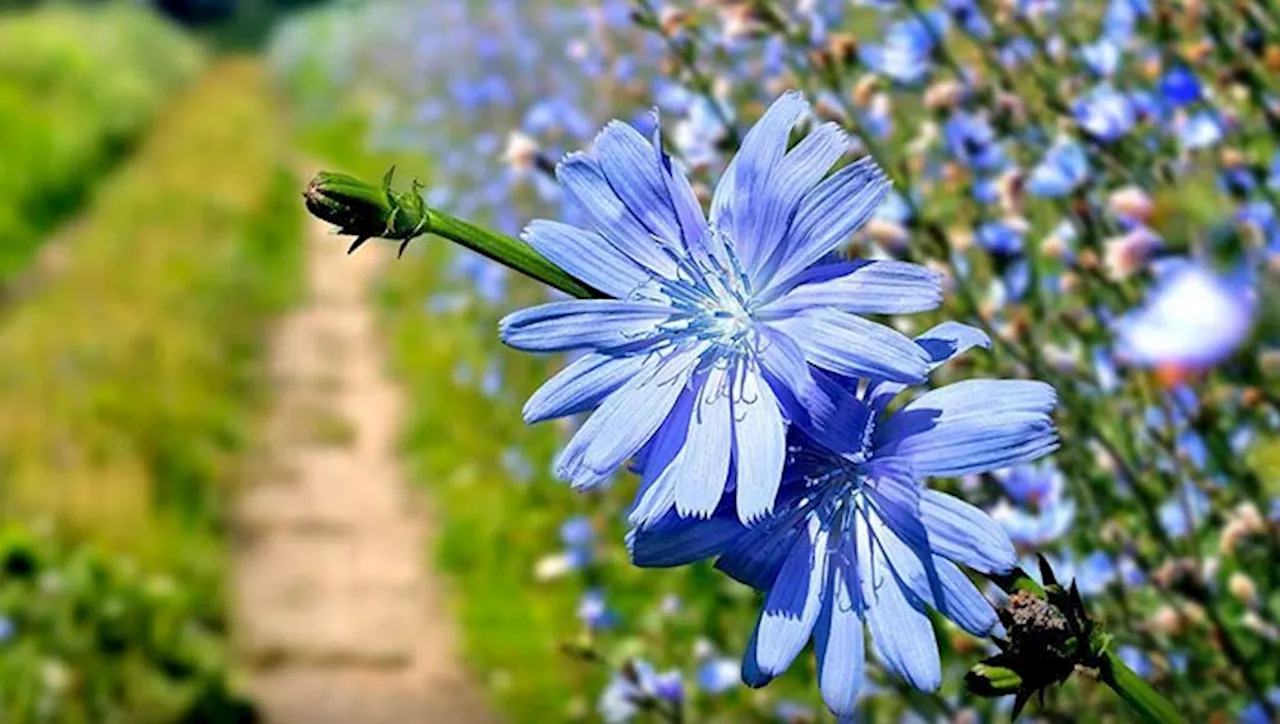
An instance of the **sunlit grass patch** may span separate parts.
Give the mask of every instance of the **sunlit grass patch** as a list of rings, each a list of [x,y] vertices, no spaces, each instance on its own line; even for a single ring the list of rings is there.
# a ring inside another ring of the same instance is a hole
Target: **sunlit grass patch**
[[[145,129],[171,97],[199,73],[204,57],[198,44],[158,16],[135,6],[114,3],[98,8],[52,8],[0,15],[0,160],[0,239],[0,281],[21,270],[50,227],[75,209],[105,171]]]
[[[210,669],[223,676],[226,666],[223,591],[225,504],[243,462],[241,456],[256,433],[267,322],[300,292],[301,226],[294,179],[281,169],[279,121],[257,64],[234,60],[218,68],[166,113],[133,162],[109,179],[82,222],[67,239],[67,261],[48,282],[0,319],[0,354],[7,360],[0,381],[0,499],[5,519],[16,526],[38,521],[60,542],[83,542],[111,566],[121,565],[168,577],[213,633]],[[127,712],[130,721],[168,721],[194,706],[190,690],[156,690],[152,679],[129,678],[92,713],[82,696],[56,699],[63,721],[103,720],[100,711]],[[52,635],[34,629],[16,634],[53,659],[65,655]],[[94,667],[78,660],[65,662],[77,686],[105,686]],[[0,710],[7,718],[22,702],[0,701]]]

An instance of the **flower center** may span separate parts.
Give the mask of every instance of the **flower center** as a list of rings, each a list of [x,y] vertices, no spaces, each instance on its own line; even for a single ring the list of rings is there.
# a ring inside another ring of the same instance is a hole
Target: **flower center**
[[[738,349],[742,348],[754,324],[754,318],[740,299],[733,295],[716,299],[705,314],[706,322],[706,337],[722,347]]]

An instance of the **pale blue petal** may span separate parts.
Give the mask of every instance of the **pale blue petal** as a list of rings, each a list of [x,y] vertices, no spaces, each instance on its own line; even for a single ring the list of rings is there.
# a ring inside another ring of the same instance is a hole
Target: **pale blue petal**
[[[932,545],[920,520],[918,509],[907,516],[902,515],[903,509],[877,506],[876,511],[884,515],[877,520],[876,512],[870,513],[872,527],[884,553],[902,585],[919,600],[932,607],[964,629],[978,636],[987,636],[997,622],[995,611],[965,575],[953,564],[932,552]]]
[[[997,469],[1033,460],[1057,449],[1057,434],[1049,414],[1057,402],[1053,388],[1044,383],[1024,380],[966,380],[927,393],[914,400],[893,416],[877,433],[877,457],[897,456],[909,459],[917,474],[928,476],[954,476]]]
[[[675,167],[669,155],[664,153],[659,126],[654,133],[654,148],[663,176],[668,195],[672,202],[682,233],[686,248],[690,250],[697,246],[709,231],[705,215],[699,201],[683,171]]]
[[[919,506],[925,488],[912,479],[909,470],[881,463],[873,467],[872,478],[874,484],[866,488],[868,497],[874,503],[873,528],[881,538],[883,550],[902,582],[920,599],[975,636],[986,636],[997,623],[995,610],[960,569],[940,555],[934,555],[935,546],[923,521]],[[885,528],[877,528],[874,519],[878,514]]]
[[[757,356],[762,369],[776,394],[784,395],[793,399],[781,401],[785,409],[794,413],[797,406],[810,415],[822,415],[831,402],[820,388],[802,349],[788,336],[765,325],[759,325],[758,332],[760,339],[757,349]],[[793,401],[794,405],[786,404]]]
[[[578,413],[591,409],[607,396],[640,373],[646,363],[655,365],[656,361],[644,354],[621,357],[593,353],[582,356],[565,367],[541,386],[523,406],[523,419],[527,424]]]
[[[935,606],[940,613],[969,633],[979,637],[989,636],[1000,626],[995,609],[970,579],[954,564],[940,556],[933,556],[933,562],[940,587],[934,594]]]
[[[596,139],[595,147],[599,157],[599,164],[609,184],[623,203],[651,235],[663,241],[675,244],[677,249],[683,250],[683,237],[680,223],[669,193],[666,179],[655,149],[646,138],[630,125],[619,121],[612,121],[604,128]]]
[[[806,535],[799,538],[792,548],[768,593],[758,625],[754,649],[747,652],[761,671],[769,675],[775,676],[786,670],[808,641],[820,612],[827,575],[827,533],[816,518],[811,518]]]
[[[756,193],[761,195],[750,198],[756,223],[749,229],[738,227],[736,232],[750,238],[740,238],[736,240],[740,251],[745,247],[750,249],[748,271],[754,281],[768,279],[784,258],[787,251],[783,239],[804,195],[816,186],[838,160],[845,155],[849,145],[846,133],[836,123],[825,123],[816,128],[789,151],[777,166],[766,186],[757,187]]]
[[[660,333],[659,326],[675,312],[671,307],[649,302],[631,302],[608,299],[590,299],[552,302],[520,310],[506,316],[499,322],[499,332],[503,342],[518,349],[533,351],[562,351],[583,348],[606,350],[629,346]]]
[[[712,199],[711,218],[713,225],[728,232],[740,257],[748,269],[755,268],[760,250],[755,241],[757,231],[775,213],[770,202],[779,191],[774,185],[779,165],[786,154],[792,128],[809,108],[801,92],[791,91],[779,97],[748,132],[717,187]]]
[[[553,221],[535,220],[526,228],[523,237],[534,249],[571,275],[592,287],[613,297],[624,299],[633,291],[651,278],[649,273],[597,233]]]
[[[662,426],[637,458],[640,463],[641,483],[628,518],[631,524],[640,527],[656,523],[674,509],[676,492],[679,482],[675,477],[665,474],[684,446],[698,391],[691,384],[680,395]]]
[[[846,377],[874,377],[912,383],[922,382],[928,371],[928,360],[923,350],[910,339],[889,327],[852,315],[826,308],[813,308],[802,314],[768,322],[769,326],[788,335],[799,345],[808,361],[816,366]]]
[[[709,371],[695,401],[684,444],[671,463],[662,473],[662,479],[670,478],[675,487],[675,502],[677,511],[683,516],[708,517],[718,506],[727,482],[732,451],[733,420],[729,384],[729,372],[719,366]]]
[[[936,368],[974,347],[990,348],[991,341],[987,334],[978,328],[958,322],[948,321],[938,325],[915,338],[916,343],[924,348],[930,359],[931,368]]]
[[[883,553],[872,548],[875,544],[869,534],[870,529],[865,520],[859,516],[857,530],[860,546],[859,567],[865,616],[878,658],[886,669],[904,679],[921,691],[935,691],[941,684],[941,665],[934,631],[923,601],[904,588]]]
[[[950,321],[941,323],[915,338],[915,342],[924,350],[930,361],[929,366],[931,371],[937,368],[974,347],[990,348],[991,342],[989,338],[982,330],[957,322]],[[893,398],[906,388],[905,384],[897,382],[879,381],[873,384],[867,395],[867,399],[871,407],[876,410],[883,410]]]
[[[625,204],[610,184],[598,161],[583,153],[571,154],[557,166],[557,177],[567,194],[590,220],[596,231],[628,257],[663,277],[676,278],[677,268],[675,259],[669,254]]]
[[[865,659],[864,626],[858,594],[859,587],[854,566],[833,563],[827,598],[815,629],[814,635],[819,684],[824,702],[838,717],[854,714],[865,673]]]
[[[883,172],[870,157],[865,157],[840,170],[823,181],[803,199],[784,241],[786,248],[785,256],[772,277],[772,284],[781,285],[816,262],[844,241],[871,216],[887,194],[890,184]]]
[[[952,496],[937,491],[927,490],[922,494],[920,505],[921,517],[934,552],[951,560],[983,573],[1006,573],[1018,565],[1017,554],[1011,541],[1003,529],[982,510]]]
[[[688,382],[700,348],[690,347],[670,357],[654,370],[645,370],[607,398],[582,426],[561,453],[556,462],[557,473],[577,487],[599,484],[642,447],[660,427]]]
[[[737,485],[736,496],[737,512],[741,520],[751,522],[758,520],[773,510],[786,458],[786,426],[777,402],[769,386],[760,376],[756,369],[744,370],[740,391],[735,397],[733,404],[734,438],[734,454]]]
[[[866,523],[876,540],[876,548],[871,554],[885,558],[882,563],[892,568],[900,584],[924,604],[936,607],[934,593],[939,583],[927,546],[927,538],[917,516],[888,518],[878,508],[866,512]],[[899,529],[910,532],[906,534],[923,544],[909,545],[898,533]],[[902,526],[903,523],[913,523],[913,526]],[[918,528],[918,531],[911,531],[911,527]]]
[[[936,273],[922,265],[892,260],[847,262],[814,267],[797,278],[798,284],[779,298],[761,308],[767,314],[793,314],[812,307],[829,307],[858,314],[904,314],[922,312],[936,308],[942,301],[940,278]]]

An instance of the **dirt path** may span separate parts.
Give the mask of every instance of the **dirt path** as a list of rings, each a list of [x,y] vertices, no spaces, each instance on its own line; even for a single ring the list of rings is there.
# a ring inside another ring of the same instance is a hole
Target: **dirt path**
[[[251,668],[251,688],[269,724],[480,724],[494,721],[458,659],[452,622],[429,570],[423,512],[404,481],[394,454],[401,413],[397,391],[386,378],[367,291],[384,255],[377,248],[347,257],[344,240],[333,237],[321,223],[309,226],[309,300],[283,321],[275,341],[273,364],[277,394],[268,427],[264,469],[239,502],[238,527],[244,541],[237,553],[235,615],[242,647]]]

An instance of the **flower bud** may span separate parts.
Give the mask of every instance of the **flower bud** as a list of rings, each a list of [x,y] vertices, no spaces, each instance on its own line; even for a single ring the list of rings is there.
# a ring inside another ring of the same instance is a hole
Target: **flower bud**
[[[979,663],[974,666],[967,674],[965,678],[965,685],[969,692],[979,696],[990,697],[998,697],[1017,693],[1023,685],[1023,679],[1018,673],[1010,668]]]
[[[387,172],[380,188],[347,174],[328,172],[321,172],[311,179],[303,194],[306,207],[311,214],[338,227],[338,234],[356,236],[347,253],[353,252],[370,238],[381,238],[401,241],[401,253],[411,240],[428,232],[429,214],[421,195],[421,185],[415,180],[410,191],[401,193],[392,191],[391,186],[394,168]]]

